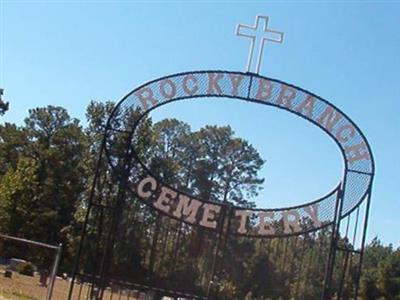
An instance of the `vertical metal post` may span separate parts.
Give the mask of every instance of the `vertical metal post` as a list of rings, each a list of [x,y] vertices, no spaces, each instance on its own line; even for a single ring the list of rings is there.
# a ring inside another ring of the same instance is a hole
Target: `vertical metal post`
[[[335,214],[333,223],[332,228],[330,247],[329,253],[324,282],[323,292],[322,299],[325,300],[329,300],[332,287],[332,282],[335,260],[338,234],[340,229],[341,216],[342,208],[342,204],[344,193],[345,181],[342,186],[338,191],[335,208]]]
[[[59,264],[61,258],[62,250],[62,244],[60,243],[57,249],[56,254],[54,261],[50,278],[50,280],[47,292],[46,300],[51,300],[55,282],[56,280],[57,272]]]
[[[340,278],[340,280],[339,289],[337,293],[337,298],[338,300],[342,299],[342,296],[343,290],[345,286],[346,277],[348,264],[350,253],[351,250],[350,250],[348,245],[345,245],[345,254],[342,274]],[[351,215],[350,214],[347,218],[347,222],[345,234],[345,238],[348,242],[348,234],[349,230],[350,220]],[[353,246],[354,248],[354,244],[353,242]]]
[[[371,189],[373,188],[370,188],[366,205],[366,208],[364,221],[363,234],[360,253],[359,264],[356,281],[355,299],[359,298],[358,297],[360,280],[362,268],[364,254],[365,248],[366,234],[368,223],[370,205],[371,197]]]
[[[87,232],[87,228],[91,209],[93,204],[93,200],[96,192],[96,187],[98,179],[100,175],[100,171],[103,153],[103,150],[105,146],[106,140],[106,133],[107,129],[106,128],[103,138],[97,162],[95,175],[94,176],[92,185],[89,197],[88,205],[83,226],[81,233],[79,245],[77,253],[75,259],[71,279],[68,296],[67,300],[71,300],[75,281],[76,279],[77,273],[79,273],[79,268],[83,247],[85,240]]]
[[[228,206],[226,210],[228,211],[226,216],[225,214],[225,219],[228,218],[227,224],[225,232],[222,229],[221,235],[224,234],[224,239],[223,244],[221,248],[221,258],[219,262],[216,275],[219,281],[221,281],[222,277],[222,272],[224,264],[225,254],[227,249],[228,239],[230,231],[232,218],[232,210],[233,212],[232,206],[227,202],[226,202]],[[213,298],[218,299],[219,297],[218,295],[220,290],[221,289],[217,289],[215,293],[215,297]],[[223,226],[225,225],[224,221]]]
[[[225,206],[223,202],[222,208],[222,212],[219,219],[220,219],[220,227],[218,233],[218,239],[216,243],[214,256],[213,258],[211,270],[211,276],[207,291],[206,299],[208,300],[212,299],[212,291],[216,284],[215,281],[218,256],[220,250],[222,239],[223,239],[224,225],[226,217],[227,209],[226,204]]]
[[[342,275],[340,280],[339,289],[337,294],[337,298],[338,300],[342,299],[342,295],[345,283],[346,277],[346,271],[348,267],[349,258],[350,252],[349,250],[346,250],[346,252],[344,260],[343,270]]]
[[[127,150],[125,156],[123,167],[124,167],[122,180],[121,178],[118,189],[118,193],[116,197],[116,202],[113,211],[111,225],[107,235],[106,243],[105,248],[103,252],[103,256],[101,260],[100,267],[98,275],[98,280],[97,285],[99,285],[100,290],[96,297],[99,299],[103,299],[104,290],[105,288],[108,274],[107,274],[112,258],[113,247],[115,242],[116,235],[118,226],[120,222],[120,216],[125,195],[128,183],[129,174],[133,157],[135,155],[134,151],[130,147],[133,135],[133,130],[129,135],[127,139]]]

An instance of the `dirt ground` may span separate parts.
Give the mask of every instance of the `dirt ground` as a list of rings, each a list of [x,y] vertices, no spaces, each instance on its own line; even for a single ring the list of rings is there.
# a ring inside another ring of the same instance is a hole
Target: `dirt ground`
[[[0,275],[0,297],[3,297],[3,299],[13,299],[22,300],[45,299],[47,291],[47,287],[42,287],[38,285],[39,280],[38,276],[34,277],[26,276],[18,274],[14,272],[12,278],[5,278],[3,274]]]
[[[3,274],[0,274],[0,300],[42,300],[46,299],[47,289],[46,287],[39,286],[39,276],[32,277],[23,275],[13,272],[12,278],[5,278]],[[57,278],[54,287],[52,300],[63,300],[67,299],[69,288],[69,281]],[[106,289],[103,300],[107,300],[109,299],[132,300],[139,299],[137,293],[133,291],[125,291],[117,292],[112,295],[110,291]],[[88,286],[86,285],[77,284],[74,290],[73,299],[86,299],[88,290]]]

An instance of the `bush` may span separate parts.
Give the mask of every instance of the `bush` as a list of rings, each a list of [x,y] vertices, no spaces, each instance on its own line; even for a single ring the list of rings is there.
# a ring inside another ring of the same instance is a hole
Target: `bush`
[[[25,262],[27,263],[22,264],[17,267],[17,272],[23,275],[31,276],[35,276],[34,275],[35,268],[33,264],[29,262]]]

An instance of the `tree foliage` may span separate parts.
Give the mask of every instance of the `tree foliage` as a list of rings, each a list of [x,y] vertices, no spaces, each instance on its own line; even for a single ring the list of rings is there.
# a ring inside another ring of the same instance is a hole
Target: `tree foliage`
[[[9,102],[2,101],[4,100],[2,98],[4,90],[2,89],[0,89],[0,115],[4,115],[7,110],[8,112],[9,108]]]
[[[60,107],[48,106],[48,107],[29,110],[29,115],[25,120],[25,124],[19,127],[13,124],[5,124],[0,126],[0,156],[3,162],[0,167],[2,174],[0,181],[0,213],[2,220],[0,226],[2,233],[54,244],[64,241],[63,230],[73,222],[77,203],[85,188],[86,182],[86,174],[82,163],[87,156],[86,151],[87,146],[86,139],[78,120],[71,118],[65,109]]]
[[[23,237],[53,244],[63,242],[65,251],[61,270],[70,272],[89,203],[89,198],[107,121],[114,107],[114,102],[101,103],[92,101],[87,108],[87,125],[83,128],[77,119],[71,118],[65,109],[53,106],[31,109],[22,126],[8,123],[0,125],[0,233]],[[98,269],[102,258],[93,253],[107,253],[106,237],[113,225],[113,213],[106,213],[103,209],[114,206],[119,196],[119,184],[122,173],[128,181],[134,182],[144,174],[133,163],[128,173],[123,174],[128,143],[135,143],[138,156],[151,172],[164,182],[182,191],[206,200],[213,200],[248,207],[254,207],[253,200],[265,180],[258,175],[265,162],[249,142],[237,136],[229,126],[207,126],[194,130],[187,123],[174,119],[167,119],[155,122],[149,117],[142,119],[135,135],[129,135],[138,112],[129,110],[124,112],[117,111],[111,127],[119,129],[109,131],[107,138],[108,159],[98,161],[102,176],[95,189],[100,210],[93,210],[89,217],[86,248],[92,258],[87,267],[90,272]],[[117,278],[160,287],[182,289],[194,293],[202,293],[209,284],[213,255],[218,235],[168,218],[150,209],[129,191],[124,195],[122,208],[118,213],[115,241],[112,250],[112,262],[109,273]],[[219,299],[320,299],[331,230],[326,228],[317,232],[286,239],[271,239],[229,238],[220,242],[225,256],[216,256],[220,265],[214,277]],[[400,299],[400,249],[383,245],[377,238],[366,247],[360,291],[361,299]],[[342,286],[345,299],[351,299],[356,278],[358,257],[352,255],[345,279],[341,280],[340,271],[347,254],[338,252],[336,260],[334,287]],[[0,245],[1,255],[9,257],[23,255],[22,251]],[[341,246],[352,247],[346,238],[338,238]],[[32,261],[50,265],[46,259],[33,260],[36,253],[32,253]],[[102,226],[97,225],[101,217]]]

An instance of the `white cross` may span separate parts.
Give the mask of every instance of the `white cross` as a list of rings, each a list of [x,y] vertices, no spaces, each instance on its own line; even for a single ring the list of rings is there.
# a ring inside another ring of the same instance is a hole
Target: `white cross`
[[[255,73],[259,73],[261,64],[264,45],[265,41],[269,41],[279,43],[283,43],[283,34],[284,33],[268,29],[268,22],[269,18],[265,16],[256,15],[256,21],[254,26],[241,24],[237,25],[236,30],[236,35],[246,37],[251,39],[251,42],[246,71],[249,72],[253,63],[253,59],[256,54],[257,58],[255,68]],[[253,51],[255,47],[258,47],[257,51]]]

